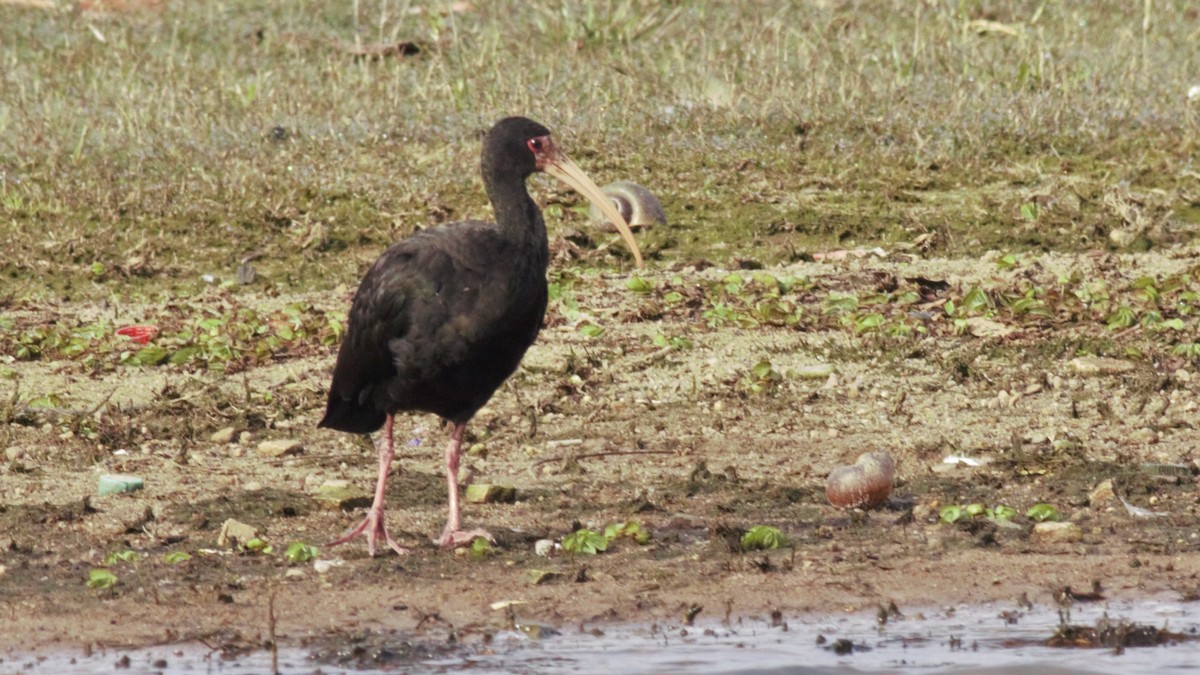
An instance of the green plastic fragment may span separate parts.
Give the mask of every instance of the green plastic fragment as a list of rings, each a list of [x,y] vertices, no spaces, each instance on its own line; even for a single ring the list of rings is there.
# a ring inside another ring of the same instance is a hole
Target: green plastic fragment
[[[143,478],[137,476],[121,474],[104,474],[99,479],[99,486],[98,491],[100,496],[136,491],[144,488],[144,482]]]

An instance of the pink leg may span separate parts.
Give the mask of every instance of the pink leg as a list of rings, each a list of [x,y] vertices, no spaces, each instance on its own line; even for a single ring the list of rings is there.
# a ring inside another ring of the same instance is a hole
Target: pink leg
[[[326,545],[331,547],[345,543],[365,532],[368,542],[368,553],[374,558],[376,547],[376,539],[382,537],[394,551],[401,555],[406,555],[410,551],[398,545],[386,531],[384,508],[386,484],[394,454],[393,429],[394,417],[389,415],[386,422],[383,441],[380,448],[379,472],[374,500],[366,518],[347,534]]]
[[[441,536],[436,542],[444,549],[452,549],[469,543],[477,537],[483,537],[494,543],[494,539],[491,534],[481,529],[466,531],[461,530],[458,483],[458,475],[462,438],[465,431],[465,423],[454,425],[445,454],[449,503],[449,512],[448,521]]]

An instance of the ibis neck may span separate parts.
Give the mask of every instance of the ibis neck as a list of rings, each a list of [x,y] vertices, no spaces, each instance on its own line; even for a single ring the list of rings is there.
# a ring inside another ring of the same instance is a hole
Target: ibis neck
[[[538,259],[542,268],[548,265],[548,244],[546,227],[540,211],[528,192],[524,179],[516,179],[510,178],[487,180],[485,175],[486,190],[492,205],[497,226],[504,237],[516,243],[528,246],[541,253]]]

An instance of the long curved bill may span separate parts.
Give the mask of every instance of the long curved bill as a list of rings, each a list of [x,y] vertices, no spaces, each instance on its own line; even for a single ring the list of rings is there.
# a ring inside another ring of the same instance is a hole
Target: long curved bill
[[[613,224],[632,252],[637,268],[643,268],[643,258],[632,232],[609,198],[601,190],[575,163],[555,148],[555,150],[542,167],[543,171],[559,179],[581,194],[598,207]]]

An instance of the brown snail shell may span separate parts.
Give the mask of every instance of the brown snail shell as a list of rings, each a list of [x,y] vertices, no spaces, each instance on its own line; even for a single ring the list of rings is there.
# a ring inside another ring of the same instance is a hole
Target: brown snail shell
[[[613,202],[615,206],[630,228],[635,230],[656,225],[666,225],[667,219],[660,201],[647,189],[635,183],[627,181],[617,181],[600,188]],[[603,225],[608,222],[598,208],[593,205],[589,207],[589,217],[607,231],[615,231],[611,224]]]
[[[871,508],[884,502],[891,494],[893,487],[895,467],[895,460],[887,452],[868,452],[859,456],[854,465],[845,465],[837,467],[830,473],[827,480],[826,495],[832,505],[842,508]]]

